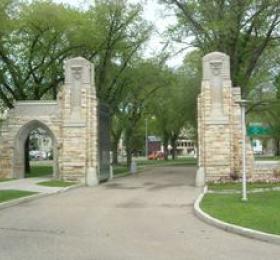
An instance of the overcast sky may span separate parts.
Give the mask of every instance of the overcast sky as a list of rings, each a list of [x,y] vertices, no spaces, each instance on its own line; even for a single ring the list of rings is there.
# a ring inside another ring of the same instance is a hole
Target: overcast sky
[[[152,36],[148,44],[147,48],[145,52],[145,56],[149,57],[154,55],[160,50],[161,50],[164,44],[164,40],[158,35],[161,33],[168,27],[168,25],[176,23],[176,18],[172,16],[167,17],[163,15],[166,13],[163,6],[158,4],[156,0],[128,0],[129,2],[136,3],[142,2],[144,7],[144,11],[143,15],[145,19],[153,23],[155,26],[158,33],[155,32]],[[88,0],[54,0],[57,2],[61,2],[80,7],[86,8]],[[180,66],[184,57],[184,54],[180,54],[172,58],[167,62],[169,66],[175,67]],[[178,45],[177,49],[178,51],[180,47]]]

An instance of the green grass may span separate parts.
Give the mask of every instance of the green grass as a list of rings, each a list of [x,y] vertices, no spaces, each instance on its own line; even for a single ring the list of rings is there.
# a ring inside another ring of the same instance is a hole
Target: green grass
[[[212,191],[223,191],[236,190],[240,190],[241,192],[242,187],[242,183],[236,183],[230,182],[228,183],[208,183],[208,189]],[[248,190],[251,190],[259,188],[267,188],[280,187],[280,183],[271,183],[258,182],[254,183],[247,183],[247,186]]]
[[[26,177],[28,178],[35,177],[41,177],[48,176],[52,175],[53,171],[53,167],[51,166],[44,166],[40,165],[40,166],[35,165],[31,167],[31,171],[30,173],[26,173]]]
[[[17,190],[1,190],[0,193],[0,203],[7,201],[9,201],[15,199],[32,195],[36,194],[36,192],[25,191]]]
[[[116,176],[124,176],[130,173],[129,172],[129,171],[127,167],[122,165],[116,165],[118,166],[113,166],[113,175]]]
[[[126,166],[122,165],[116,165],[118,166],[113,166],[113,172],[114,176],[125,176],[130,175],[130,172]],[[144,169],[146,168],[143,166],[138,166],[137,164],[137,172],[139,172],[143,170]]]
[[[0,182],[4,182],[16,180],[13,178],[0,178]]]
[[[142,160],[136,161],[137,163],[137,165],[148,166],[194,166],[197,164],[197,160],[195,158],[191,158],[178,158],[174,160],[170,159],[166,161],[164,160]]]
[[[255,159],[259,161],[276,161],[280,160],[280,156],[255,156]]]
[[[36,183],[39,185],[50,187],[67,187],[77,184],[76,182],[70,182],[59,180],[49,180],[51,181],[47,181]]]
[[[169,159],[168,161],[162,160],[136,160],[137,166],[137,171],[141,171],[148,167],[167,166],[195,166],[196,164],[196,159],[192,158],[179,158],[175,160],[171,160]],[[113,170],[114,176],[125,176],[130,174],[130,173],[125,163],[121,163],[121,164],[113,166]]]
[[[247,202],[242,202],[239,194],[206,194],[203,200],[200,205],[202,209],[210,215],[216,218],[229,223],[269,233],[276,234],[280,235],[280,223],[279,219],[280,213],[280,192],[274,191],[269,192],[264,192],[249,194]]]

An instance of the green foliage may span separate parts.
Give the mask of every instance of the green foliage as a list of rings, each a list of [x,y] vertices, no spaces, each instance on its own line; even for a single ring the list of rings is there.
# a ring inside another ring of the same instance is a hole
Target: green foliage
[[[196,100],[200,89],[201,63],[200,61],[201,57],[199,52],[196,51],[189,54],[185,59],[185,61],[182,67],[175,71],[165,69],[164,76],[166,83],[157,93],[157,95],[152,97],[150,101],[150,113],[155,116],[158,133],[162,138],[166,151],[169,141],[173,147],[174,147],[179,136],[183,128],[192,128],[196,129]]]
[[[83,55],[96,64],[96,80],[97,94],[100,100],[110,105],[113,112],[118,106],[121,101],[125,85],[123,74],[132,66],[131,63],[141,50],[142,46],[148,40],[152,28],[146,21],[141,18],[142,8],[140,5],[132,5],[123,0],[119,1],[105,0],[107,1],[96,1],[87,13],[86,11],[88,25],[84,28],[92,32],[82,32],[87,38],[82,42],[93,43],[92,39],[88,37],[93,37],[94,41],[94,45],[89,47]]]
[[[159,89],[163,87],[166,83],[163,70],[160,64],[152,60],[145,61],[138,59],[127,71],[124,77],[126,84],[126,91],[118,110],[119,118],[121,118],[122,122],[124,137],[124,141],[126,146],[128,158],[128,166],[130,165],[131,157],[131,153],[135,150],[139,149],[139,145],[142,149],[144,143],[143,132],[143,115],[149,114],[148,108],[148,104],[152,97],[156,95]]]
[[[248,84],[260,59],[264,53],[266,49],[274,47],[279,36],[280,8],[280,3],[276,0],[261,0],[257,1],[251,0],[238,1],[226,0],[216,0],[212,1],[196,0],[160,0],[164,3],[174,12],[178,19],[177,24],[170,29],[169,32],[173,40],[183,43],[187,42],[193,46],[199,48],[204,55],[213,51],[220,51],[229,55],[231,59],[231,73],[234,86],[241,86],[243,97],[247,97],[249,91]]]
[[[72,8],[68,6],[45,0],[41,1],[23,2],[4,0],[1,4],[3,11],[0,20],[4,22],[0,26],[0,97],[8,107],[13,107],[13,100],[40,99],[55,99],[60,86],[63,82],[63,60],[75,56],[82,56],[93,62],[96,67],[96,79],[97,95],[101,101],[110,104],[113,111],[120,101],[123,85],[120,81],[121,75],[129,64],[131,59],[140,51],[143,44],[149,37],[151,28],[141,17],[141,7],[137,5],[130,5],[123,1],[95,1],[94,5],[87,11]]]
[[[73,49],[80,47],[70,42],[70,35],[77,29],[74,17],[76,12],[61,5],[55,4],[49,1],[34,1],[30,3],[19,3],[15,2],[17,13],[10,17],[13,24],[3,37],[0,43],[0,54],[1,60],[0,65],[1,69],[0,76],[0,95],[7,106],[11,107],[14,99],[19,100],[32,99],[37,100],[45,97],[50,98],[55,98],[57,93],[59,84],[63,83],[63,63],[64,59],[70,56]]]

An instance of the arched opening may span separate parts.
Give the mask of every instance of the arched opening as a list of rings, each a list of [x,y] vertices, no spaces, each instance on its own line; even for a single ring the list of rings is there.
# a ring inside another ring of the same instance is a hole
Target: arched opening
[[[13,173],[15,178],[33,177],[43,175],[51,175],[54,177],[58,177],[58,170],[57,145],[57,141],[53,133],[48,126],[41,122],[37,120],[33,120],[24,125],[18,132],[15,140],[14,161],[14,166]],[[35,170],[36,168],[37,172]]]

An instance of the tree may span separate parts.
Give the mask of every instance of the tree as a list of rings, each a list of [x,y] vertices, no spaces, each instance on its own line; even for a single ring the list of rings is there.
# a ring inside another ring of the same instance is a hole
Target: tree
[[[135,146],[136,139],[141,138],[139,132],[139,128],[144,115],[148,113],[148,104],[151,97],[155,95],[159,89],[167,85],[161,65],[155,61],[151,60],[144,61],[146,60],[137,59],[133,65],[126,73],[126,94],[119,106],[119,113],[121,114],[124,137],[124,142],[126,147],[127,161],[127,166],[130,167],[132,158],[132,153]]]
[[[126,116],[120,111],[117,112],[116,111],[112,118],[111,131],[111,139],[112,157],[112,163],[113,165],[117,165],[119,163],[118,160],[118,147],[121,136],[123,132],[124,127],[123,123],[125,119],[122,117]]]
[[[128,67],[131,67],[131,63],[139,54],[144,43],[149,39],[152,27],[141,17],[142,9],[141,5],[128,4],[125,0],[96,0],[91,8],[86,12],[87,20],[87,26],[83,27],[85,31],[81,32],[84,38],[83,41],[88,43],[89,45],[82,55],[94,63],[96,68],[96,83],[97,95],[100,100],[110,105],[112,115],[120,103],[125,84],[122,76]],[[92,36],[94,39],[94,45],[90,45]]]
[[[253,102],[253,105],[248,109],[250,113],[248,117],[248,122],[260,122],[269,128],[268,136],[273,138],[275,155],[280,155],[280,120],[279,122],[280,115],[279,84],[277,76],[273,82],[269,81],[258,85],[250,94],[250,98]]]
[[[63,67],[63,62],[67,59],[74,56],[83,56],[95,64],[96,89],[99,100],[106,103],[110,106],[110,117],[117,113],[119,105],[122,101],[127,79],[122,76],[128,67],[132,68],[131,61],[139,54],[144,43],[148,38],[152,29],[150,25],[141,18],[142,9],[140,5],[133,5],[121,0],[96,0],[92,6],[86,11],[75,9],[65,5],[46,0],[29,2],[19,2],[15,0],[5,0],[0,3],[3,10],[0,17],[0,22],[4,22],[0,26],[0,96],[6,106],[12,109],[14,100],[26,100],[55,99],[60,86],[64,82]],[[111,126],[112,132],[117,127]]]
[[[203,55],[213,51],[220,51],[226,53],[230,56],[231,70],[232,79],[235,86],[241,86],[243,98],[246,98],[249,92],[248,87],[249,81],[261,57],[266,49],[274,47],[279,39],[280,4],[279,0],[216,0],[210,1],[198,0],[160,0],[174,10],[178,20],[177,24],[169,30],[173,40],[192,45],[200,50]]]
[[[174,71],[170,70],[164,73],[166,80],[168,84],[159,90],[157,95],[150,101],[150,112],[156,117],[156,121],[158,132],[162,139],[164,149],[165,159],[168,160],[168,144],[170,143],[172,147],[172,158],[175,159],[177,142],[179,136],[183,128],[188,126],[196,129],[196,100],[200,87],[201,65],[201,55],[198,51],[194,51],[186,56],[184,63],[180,68]]]
[[[101,102],[105,102],[110,105],[112,114],[119,101],[119,95],[122,91],[123,85],[119,82],[120,76],[125,70],[130,61],[139,51],[149,36],[151,28],[141,17],[141,5],[130,5],[123,1],[108,0],[104,1],[95,1],[93,6],[89,10],[84,11],[61,4],[57,4],[47,0],[22,3],[11,0],[5,0],[2,4],[4,11],[0,21],[11,26],[0,26],[0,94],[2,99],[9,108],[13,107],[13,100],[40,99],[55,99],[58,90],[63,81],[63,63],[65,59],[75,56],[83,56],[95,64],[96,72],[96,82],[97,94]],[[11,4],[16,12],[11,14]]]
[[[55,4],[49,1],[35,1],[29,4],[22,4],[18,3],[16,7],[19,10],[11,18],[13,25],[2,38],[0,45],[0,66],[1,70],[0,75],[0,94],[3,100],[8,107],[13,107],[13,100],[22,100],[31,99],[36,100],[45,98],[52,99],[56,98],[59,85],[63,82],[63,62],[66,58],[71,56],[72,52],[75,48],[82,48],[83,46],[70,41],[71,35],[77,28],[77,20],[78,12],[62,5]]]

